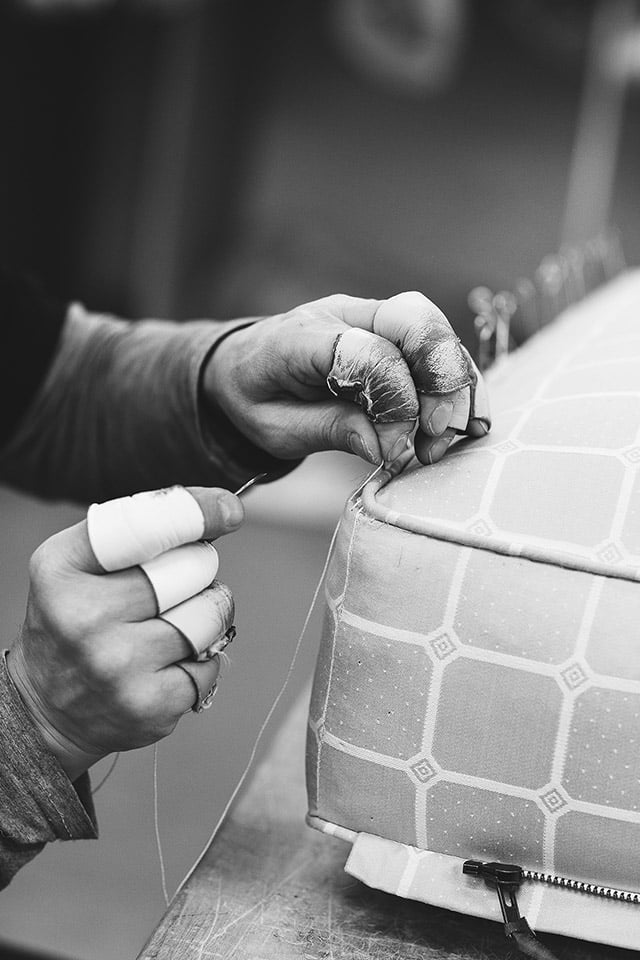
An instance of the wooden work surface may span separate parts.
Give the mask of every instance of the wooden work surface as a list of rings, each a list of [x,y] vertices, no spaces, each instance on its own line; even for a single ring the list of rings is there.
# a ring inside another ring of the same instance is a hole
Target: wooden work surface
[[[515,960],[516,955],[504,937],[501,925],[408,901],[368,888],[342,871],[350,848],[346,842],[320,834],[305,825],[304,746],[308,694],[295,704],[225,824],[141,953],[139,960],[360,960]],[[620,950],[544,934],[544,940],[560,960],[631,960],[640,956],[636,951]]]

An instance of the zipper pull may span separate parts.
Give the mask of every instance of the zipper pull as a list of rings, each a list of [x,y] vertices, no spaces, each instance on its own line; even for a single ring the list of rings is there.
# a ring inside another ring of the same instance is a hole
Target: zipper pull
[[[536,937],[525,918],[520,915],[516,892],[525,878],[524,871],[520,866],[495,862],[485,862],[474,860],[468,860],[463,863],[463,874],[483,878],[487,884],[496,889],[499,901],[504,924],[505,935],[514,941],[521,953],[536,960],[558,960]]]

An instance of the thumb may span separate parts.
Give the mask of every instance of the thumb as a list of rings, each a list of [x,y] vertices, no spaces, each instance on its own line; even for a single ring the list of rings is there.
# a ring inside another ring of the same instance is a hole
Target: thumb
[[[211,540],[237,529],[245,519],[241,500],[229,491],[219,488],[191,487],[174,487],[148,492],[91,505],[86,520],[63,531],[54,538],[61,562],[79,571],[95,574],[124,569],[146,562],[180,545],[204,539]]]

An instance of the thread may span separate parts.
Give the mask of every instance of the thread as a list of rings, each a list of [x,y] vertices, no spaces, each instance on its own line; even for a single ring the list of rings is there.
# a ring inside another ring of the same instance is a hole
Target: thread
[[[115,769],[120,755],[119,751],[115,755],[109,767],[107,772],[97,785],[96,787],[92,789],[92,796],[95,796],[101,789],[110,777]]]
[[[304,620],[303,625],[295,645],[290,663],[280,688],[261,725],[250,752],[248,760],[238,781],[200,854],[177,887],[172,897],[168,897],[166,882],[166,873],[158,822],[157,743],[154,748],[154,818],[163,892],[168,907],[184,887],[202,860],[216,836],[245,781],[252,767],[261,740],[285,692],[292,676],[307,628],[309,623],[328,569],[329,564],[340,527],[339,519],[332,535],[319,579],[314,590],[311,602]],[[383,468],[382,463],[366,476],[351,496],[356,498],[367,483],[375,477]]]
[[[156,742],[153,749],[153,796],[154,818],[154,827],[157,850],[160,868],[162,890],[166,906],[169,906],[170,901],[168,893],[165,863],[161,838],[159,828],[159,813],[158,772],[158,743]]]

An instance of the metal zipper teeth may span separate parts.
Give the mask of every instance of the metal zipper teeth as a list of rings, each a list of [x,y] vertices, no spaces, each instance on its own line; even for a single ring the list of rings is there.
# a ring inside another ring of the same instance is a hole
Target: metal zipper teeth
[[[561,887],[583,893],[598,896],[603,898],[631,903],[640,904],[640,894],[567,878],[530,870],[523,870],[523,879],[541,882],[553,886]]]

